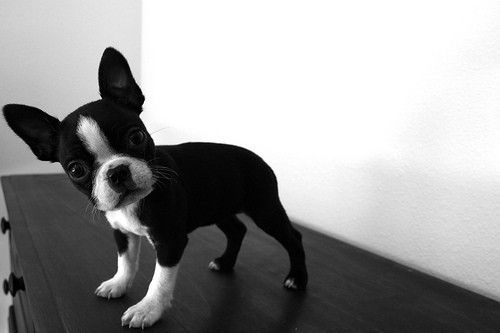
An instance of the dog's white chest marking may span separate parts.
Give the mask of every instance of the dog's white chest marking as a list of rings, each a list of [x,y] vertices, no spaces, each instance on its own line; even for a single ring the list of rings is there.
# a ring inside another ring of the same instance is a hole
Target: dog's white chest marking
[[[114,229],[118,229],[125,233],[132,233],[141,236],[148,236],[147,227],[142,225],[137,216],[137,202],[115,210],[105,212],[105,215],[108,221]]]

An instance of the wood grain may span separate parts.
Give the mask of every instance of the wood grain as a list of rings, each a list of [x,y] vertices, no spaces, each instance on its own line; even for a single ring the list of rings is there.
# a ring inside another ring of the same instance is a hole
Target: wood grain
[[[223,235],[216,227],[206,227],[192,233],[180,267],[173,308],[165,314],[163,319],[147,331],[154,332],[333,332],[341,331],[362,332],[498,332],[500,328],[500,304],[489,299],[402,266],[305,228],[296,226],[302,233],[308,262],[310,285],[305,293],[293,293],[282,288],[281,283],[287,272],[288,266],[286,253],[277,243],[250,223],[246,223],[248,230],[233,274],[223,275],[209,271],[206,265],[223,251],[226,242]],[[112,276],[116,268],[116,250],[111,229],[100,214],[92,216],[86,198],[75,190],[64,175],[3,176],[2,182],[22,273],[25,280],[33,324],[37,332],[122,332],[130,329],[120,327],[120,317],[125,310],[144,296],[154,268],[154,254],[149,242],[142,242],[141,267],[132,290],[124,298],[107,301],[94,296],[93,292],[100,282]]]

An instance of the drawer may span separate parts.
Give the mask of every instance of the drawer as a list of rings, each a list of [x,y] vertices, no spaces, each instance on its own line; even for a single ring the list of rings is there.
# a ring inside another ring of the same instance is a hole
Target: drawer
[[[14,307],[12,305],[9,307],[8,314],[8,325],[9,333],[16,333],[18,332],[16,320],[15,315]]]
[[[28,301],[27,293],[29,289],[25,286],[26,291],[18,291],[13,298],[13,305],[12,309],[15,320],[16,327],[16,331],[20,333],[30,333],[34,332],[34,328],[33,323],[31,317],[31,313]],[[11,270],[16,277],[22,277],[23,275],[19,260],[17,248],[15,242],[15,237],[10,237],[10,250],[11,266]]]

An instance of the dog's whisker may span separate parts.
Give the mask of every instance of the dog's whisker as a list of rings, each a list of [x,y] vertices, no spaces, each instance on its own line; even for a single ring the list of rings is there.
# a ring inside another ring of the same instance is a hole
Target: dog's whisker
[[[163,176],[166,176],[170,178],[178,178],[179,176],[175,171],[164,169],[166,170],[157,169],[152,172],[155,173],[159,174]]]
[[[153,170],[153,175],[163,177],[168,179],[172,179],[178,177],[178,176],[179,175],[175,174],[160,170]]]
[[[171,176],[174,176],[171,174],[159,171],[156,171],[155,174],[156,175],[170,179],[172,178],[176,178]]]
[[[164,127],[162,128],[161,128],[150,133],[149,132],[150,136],[151,136],[155,134],[168,128],[169,127]]]
[[[167,184],[166,185],[163,181],[163,178],[159,178],[155,177],[154,180],[154,185],[157,185],[157,187],[162,188],[166,188]]]
[[[173,173],[177,173],[176,171],[168,167],[160,166],[152,166],[152,169],[161,170],[168,171]]]

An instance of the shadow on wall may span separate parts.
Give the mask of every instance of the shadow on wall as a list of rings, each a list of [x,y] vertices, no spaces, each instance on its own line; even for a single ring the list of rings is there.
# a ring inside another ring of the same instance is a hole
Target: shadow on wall
[[[491,294],[490,290],[500,290],[500,273],[496,263],[500,262],[500,249],[498,245],[500,206],[500,182],[466,178],[460,178],[427,170],[410,170],[374,164],[368,170],[370,175],[371,201],[367,203],[367,207],[362,218],[367,222],[356,236],[357,242],[364,244],[369,243],[374,251],[393,259],[396,252],[399,258],[405,258],[405,264],[498,299],[496,295]]]
[[[483,60],[478,53],[475,62],[466,66],[451,66],[442,72],[436,82],[429,80],[423,96],[418,96],[401,115],[401,122],[379,158],[373,158],[361,166],[365,191],[362,216],[356,217],[363,222],[349,238],[360,244],[369,244],[369,249],[413,267],[496,299],[500,299],[500,272],[497,268],[500,257],[500,175],[497,170],[500,163],[500,95],[495,87],[500,86],[500,79],[491,70],[487,54]]]
[[[423,77],[409,77],[411,92],[399,105],[388,105],[399,110],[388,128],[389,132],[380,148],[380,153],[355,166],[356,176],[353,187],[340,184],[347,193],[353,191],[359,212],[339,212],[335,215],[344,220],[335,232],[342,238],[382,255],[498,300],[500,300],[500,271],[497,266],[500,261],[500,153],[500,70],[497,53],[498,43],[485,44],[486,33],[466,42],[461,40],[446,59],[439,57]],[[334,172],[349,176],[350,169],[347,162]],[[373,112],[384,112],[380,105],[375,105]],[[339,198],[332,198],[332,206],[336,205]],[[355,224],[353,228],[345,226],[350,223]],[[381,138],[386,133],[377,133]]]

